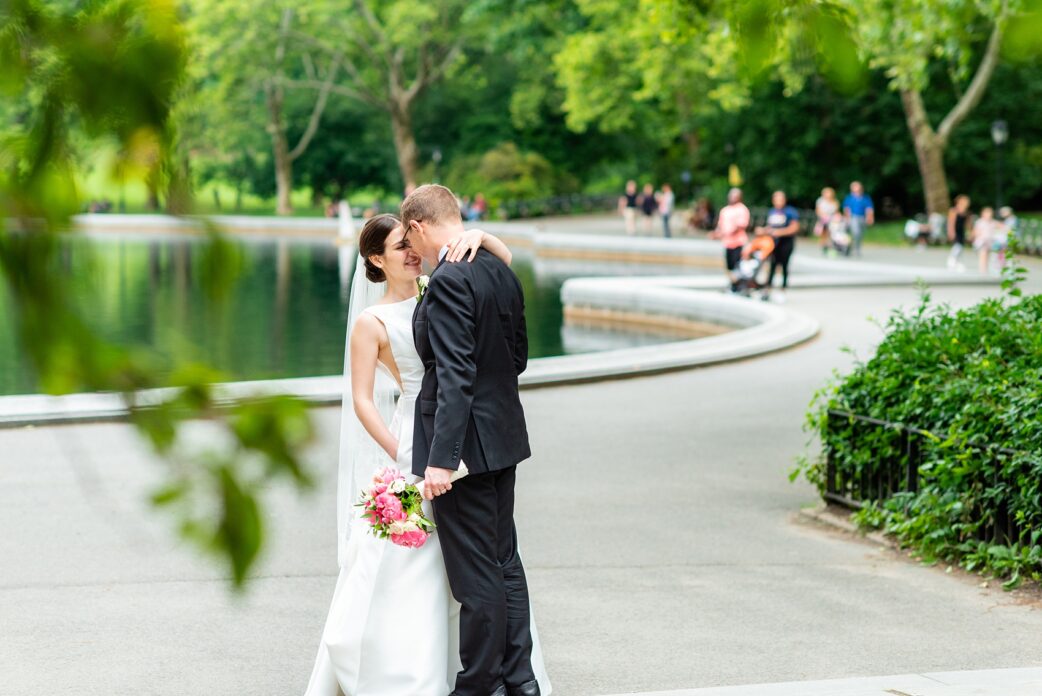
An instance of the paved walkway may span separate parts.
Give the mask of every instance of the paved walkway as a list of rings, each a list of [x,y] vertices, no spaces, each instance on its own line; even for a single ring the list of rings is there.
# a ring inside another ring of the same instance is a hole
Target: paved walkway
[[[873,262],[940,268],[945,268],[949,247],[931,247],[921,252],[912,246],[901,246],[872,244],[872,227],[866,234],[862,260]],[[621,236],[626,234],[622,218],[616,214],[587,215],[537,218],[524,221],[544,231],[583,234]],[[797,242],[798,251],[817,257],[822,255],[815,240],[800,238]],[[696,234],[684,228],[675,220],[673,226],[674,237],[683,239],[704,238],[703,233]],[[971,273],[977,268],[976,252],[967,247],[961,260]],[[655,224],[650,235],[638,224],[638,237],[662,238],[661,224]],[[1038,259],[1029,259],[1029,263],[1042,266]]]
[[[850,365],[844,344],[866,356],[881,333],[865,319],[916,302],[912,288],[792,291],[789,303],[823,321],[823,334],[809,345],[752,361],[653,377],[528,391],[524,396],[535,453],[519,474],[519,528],[548,663],[559,696],[584,696],[954,670],[1042,666],[1042,611],[1029,597],[981,586],[981,580],[918,565],[890,551],[800,522],[793,513],[818,499],[809,486],[786,480],[795,456],[804,451],[803,412],[813,393],[833,369]],[[270,491],[270,544],[258,576],[244,597],[231,597],[221,573],[174,542],[166,521],[143,502],[159,466],[128,427],[116,423],[0,431],[0,617],[0,696],[68,694],[247,695],[302,693],[335,581],[334,480],[338,408],[315,410],[322,435],[310,458],[322,475],[317,492],[303,498],[282,488]],[[972,303],[995,288],[943,288],[935,296],[958,305]],[[212,436],[206,424],[194,424],[190,436],[202,445]],[[918,696],[995,692],[909,692]],[[774,692],[691,692],[700,696]],[[833,692],[850,696],[876,692]]]

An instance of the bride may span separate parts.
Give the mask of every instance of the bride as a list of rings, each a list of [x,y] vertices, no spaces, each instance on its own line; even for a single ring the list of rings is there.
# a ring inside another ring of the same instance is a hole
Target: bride
[[[346,383],[342,422],[338,496],[338,557],[340,571],[306,696],[447,696],[461,667],[458,649],[459,607],[451,595],[436,534],[421,548],[400,547],[370,535],[354,504],[376,468],[394,464],[413,482],[421,480],[410,473],[414,404],[425,371],[413,345],[412,316],[416,306],[421,257],[409,247],[397,217],[382,214],[367,221],[359,237],[359,256],[352,283],[345,362]],[[482,231],[469,231],[449,245],[446,261],[459,262],[483,247],[509,264],[512,254],[500,240]],[[551,693],[533,617],[532,664],[544,696]],[[395,407],[394,392],[401,392]]]

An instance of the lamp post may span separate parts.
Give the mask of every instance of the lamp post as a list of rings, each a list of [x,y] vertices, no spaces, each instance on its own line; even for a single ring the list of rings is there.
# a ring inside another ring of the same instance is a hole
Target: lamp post
[[[995,184],[995,205],[996,213],[1002,205],[1002,151],[1003,145],[1007,142],[1009,135],[1009,130],[1007,122],[1003,120],[996,120],[991,125],[991,136],[995,146],[996,157]]]
[[[434,164],[434,179],[435,183],[438,183],[440,179],[439,174],[439,169],[440,163],[442,159],[442,153],[439,147],[435,147],[432,152],[432,160]]]
[[[691,189],[692,173],[688,170],[684,170],[681,174],[681,179],[683,183],[684,187],[684,192],[685,200],[689,201],[691,198]]]

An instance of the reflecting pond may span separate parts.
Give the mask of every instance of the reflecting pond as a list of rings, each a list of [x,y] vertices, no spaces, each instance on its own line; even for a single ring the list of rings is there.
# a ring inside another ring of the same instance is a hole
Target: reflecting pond
[[[197,360],[217,368],[232,381],[340,374],[342,370],[349,269],[343,266],[338,248],[328,241],[234,238],[242,260],[240,272],[235,276],[227,304],[219,309],[210,305],[197,272],[203,256],[203,244],[191,237],[108,235],[74,236],[62,248],[61,271],[69,276],[76,290],[75,300],[92,325],[109,340],[121,345],[145,345],[157,350],[164,360],[155,369],[165,371],[177,360]],[[514,267],[525,288],[531,358],[669,341],[669,336],[577,326],[563,327],[560,287],[565,276],[518,253]],[[14,320],[4,288],[0,292],[0,357],[0,395],[39,392],[36,379],[16,339]],[[588,275],[603,274],[603,267],[590,267]]]

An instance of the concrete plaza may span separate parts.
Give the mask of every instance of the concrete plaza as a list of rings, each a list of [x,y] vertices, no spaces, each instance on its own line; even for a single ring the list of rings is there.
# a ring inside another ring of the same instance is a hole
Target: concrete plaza
[[[650,377],[526,391],[523,395],[535,453],[519,472],[518,526],[554,691],[563,696],[601,695],[881,675],[1042,666],[1042,607],[1030,593],[1007,593],[975,577],[920,565],[893,551],[800,520],[797,512],[818,501],[808,484],[787,481],[795,457],[806,449],[802,418],[811,396],[833,370],[850,366],[846,345],[865,357],[882,334],[867,318],[883,319],[894,307],[916,303],[916,291],[907,287],[790,291],[788,303],[822,322],[822,335],[807,345],[758,359]],[[269,545],[258,573],[243,596],[233,596],[221,570],[176,542],[168,520],[148,507],[145,497],[161,466],[126,424],[100,424],[0,430],[0,526],[0,696],[195,694],[236,696],[303,693],[336,576],[334,488],[339,408],[314,411],[322,435],[309,457],[321,477],[317,491],[303,497],[282,488],[270,491]],[[935,299],[964,305],[999,291],[995,287],[937,289]],[[690,694],[810,694],[818,691],[713,691]],[[209,428],[197,423],[192,436],[204,442]],[[898,252],[868,250],[891,259]],[[834,694],[870,694],[852,688]],[[1042,277],[1035,263],[1033,288]]]

